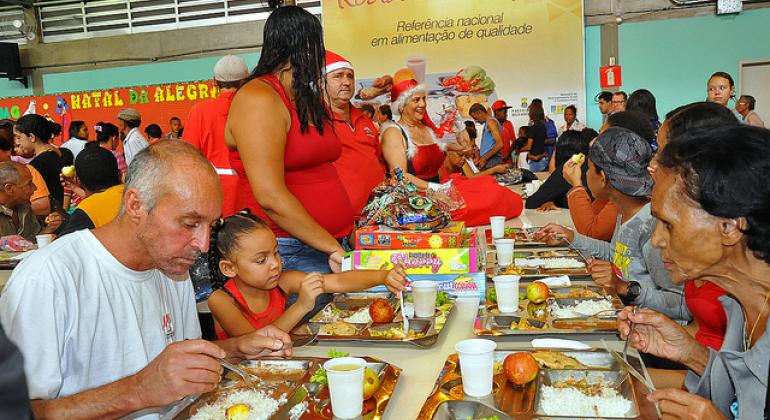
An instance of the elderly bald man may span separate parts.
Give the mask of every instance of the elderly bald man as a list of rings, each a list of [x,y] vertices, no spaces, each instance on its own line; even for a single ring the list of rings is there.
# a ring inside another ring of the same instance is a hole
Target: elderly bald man
[[[185,396],[211,390],[220,379],[221,369],[218,358],[238,359],[290,353],[290,340],[285,333],[269,327],[244,336],[212,343],[201,340],[192,286],[186,272],[200,252],[207,252],[211,223],[220,216],[222,194],[217,175],[209,162],[195,149],[183,142],[162,142],[138,152],[128,170],[121,210],[115,220],[97,229],[78,231],[60,239],[32,255],[15,270],[0,300],[0,321],[10,337],[22,350],[34,413],[36,418],[157,417],[158,409]]]

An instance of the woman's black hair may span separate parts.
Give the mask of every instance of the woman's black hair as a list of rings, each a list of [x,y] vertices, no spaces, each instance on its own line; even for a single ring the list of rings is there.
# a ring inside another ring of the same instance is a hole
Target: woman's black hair
[[[717,103],[707,102],[697,102],[680,107],[676,109],[667,115],[669,141],[675,141],[677,138],[690,131],[729,125],[736,125],[740,124],[732,111],[728,108]]]
[[[259,61],[249,78],[250,80],[273,72],[286,64],[290,64],[293,78],[292,91],[302,133],[308,133],[311,124],[323,135],[324,124],[330,121],[330,115],[319,87],[323,77],[322,70],[325,66],[325,51],[322,27],[318,19],[303,8],[295,6],[286,6],[278,8],[272,12],[265,23],[262,49]]]
[[[224,284],[230,279],[221,272],[219,266],[219,262],[223,259],[231,259],[233,251],[237,249],[239,240],[242,236],[251,232],[257,229],[269,229],[269,226],[261,219],[253,214],[248,209],[244,209],[239,212],[224,219],[219,219],[212,228],[210,239],[210,244],[208,254],[208,263],[212,276],[212,288],[215,290],[220,289],[224,289]]]
[[[119,136],[119,131],[118,127],[111,123],[107,122],[98,122],[94,128],[96,135],[97,142],[104,143],[114,136]]]
[[[655,97],[648,89],[638,89],[631,94],[627,100],[626,111],[633,111],[641,113],[647,116],[650,121],[659,121],[659,116],[657,110]]]
[[[661,167],[670,169],[681,175],[685,194],[708,213],[716,217],[731,218],[746,218],[747,226],[743,232],[746,237],[748,247],[756,257],[770,265],[770,181],[770,130],[739,124],[696,130],[690,130],[668,144],[663,150],[658,160]]]
[[[571,110],[573,111],[573,113],[577,114],[577,109],[575,105],[568,105],[564,110],[564,111]]]
[[[14,127],[15,130],[26,135],[33,135],[40,141],[44,143],[48,143],[52,137],[51,124],[46,118],[36,114],[27,114],[29,115],[22,116],[16,123]]]
[[[86,122],[77,120],[71,122],[68,130],[69,138],[79,138],[78,134],[80,130],[85,124],[85,123]],[[80,139],[83,140],[88,140],[86,139]]]
[[[572,130],[566,130],[558,138],[556,144],[556,161],[555,163],[557,168],[562,167],[573,155],[581,153],[587,155],[589,148],[588,144],[589,142],[585,140],[581,132]]]
[[[622,127],[634,132],[651,144],[656,135],[646,115],[635,111],[625,111],[615,113],[609,116],[606,123],[611,127]]]

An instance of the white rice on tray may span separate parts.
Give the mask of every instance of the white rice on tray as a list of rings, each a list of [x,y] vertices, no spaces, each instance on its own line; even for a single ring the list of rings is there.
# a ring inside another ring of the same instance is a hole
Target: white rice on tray
[[[530,268],[542,267],[546,269],[576,269],[585,267],[585,263],[572,258],[565,258],[519,258],[515,259],[514,265],[518,267],[532,267]]]
[[[243,404],[250,407],[249,416],[249,420],[267,420],[277,411],[279,407],[285,401],[279,401],[268,396],[262,392],[254,390],[238,390],[230,393],[225,398],[219,398],[213,403],[204,405],[189,419],[194,420],[219,420],[226,419],[226,410],[236,404]]]
[[[605,388],[602,396],[589,396],[574,388],[557,388],[545,385],[541,387],[540,406],[541,411],[546,415],[580,417],[626,417],[633,408],[632,402],[620,395],[613,388]]]
[[[551,314],[554,318],[572,318],[584,316],[593,316],[600,312],[615,309],[611,301],[606,299],[602,299],[600,300],[584,300],[575,305],[566,305],[562,307],[555,303],[549,307]]]

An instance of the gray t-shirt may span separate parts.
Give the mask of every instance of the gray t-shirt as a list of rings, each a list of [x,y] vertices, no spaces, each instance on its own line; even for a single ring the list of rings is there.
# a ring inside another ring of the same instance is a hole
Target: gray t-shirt
[[[753,347],[747,350],[744,349],[744,338],[747,334],[744,328],[744,315],[740,305],[734,298],[726,295],[719,298],[724,308],[728,322],[722,347],[719,352],[709,348],[709,360],[703,376],[698,376],[690,370],[684,383],[689,391],[712,401],[717,408],[729,419],[761,419],[767,393],[768,367],[770,360],[770,328],[766,330]]]
[[[641,286],[641,294],[631,303],[660,312],[677,321],[690,321],[692,317],[685,303],[682,285],[677,285],[672,282],[669,273],[664,267],[658,250],[651,245],[651,237],[657,220],[650,214],[650,204],[648,203],[626,222],[621,224],[622,216],[619,214],[613,235],[610,242],[596,240],[576,232],[573,245],[586,255],[611,262],[616,275],[624,281],[637,281]]]

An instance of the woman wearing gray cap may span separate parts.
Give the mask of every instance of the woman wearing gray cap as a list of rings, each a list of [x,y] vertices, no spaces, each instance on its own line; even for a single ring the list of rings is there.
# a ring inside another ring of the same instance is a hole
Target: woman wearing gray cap
[[[755,127],[728,126],[704,130],[692,130],[678,138],[672,138],[659,157],[655,188],[652,195],[652,211],[659,221],[653,235],[653,244],[661,250],[663,261],[676,280],[704,279],[725,289],[728,294],[720,298],[728,319],[723,346],[717,351],[698,343],[684,328],[658,312],[644,309],[635,314],[627,308],[618,317],[620,334],[639,350],[682,363],[689,369],[685,384],[690,393],[677,389],[663,389],[651,394],[651,399],[657,402],[663,415],[678,418],[721,419],[760,419],[765,406],[770,352],[770,334],[767,329],[770,304],[770,185],[770,130]],[[632,321],[635,325],[633,334],[628,338]]]

